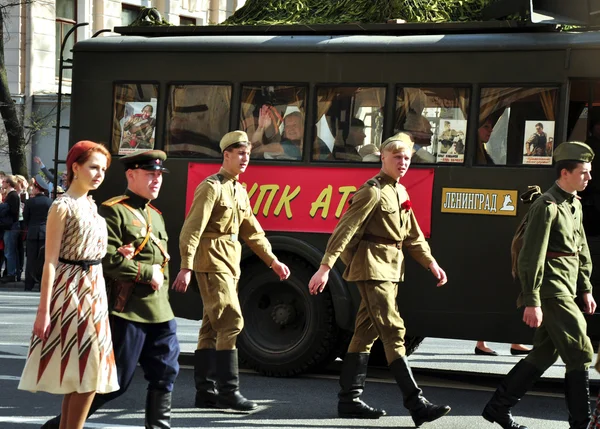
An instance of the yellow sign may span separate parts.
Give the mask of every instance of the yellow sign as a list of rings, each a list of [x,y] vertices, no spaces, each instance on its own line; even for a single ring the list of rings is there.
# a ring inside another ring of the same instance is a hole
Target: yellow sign
[[[480,214],[489,215],[517,216],[517,204],[518,190],[479,189],[457,188],[442,188],[441,212],[448,213]]]

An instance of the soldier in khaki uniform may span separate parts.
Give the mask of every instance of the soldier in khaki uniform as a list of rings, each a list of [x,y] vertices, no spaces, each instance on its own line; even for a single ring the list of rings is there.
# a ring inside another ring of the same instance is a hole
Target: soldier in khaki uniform
[[[309,283],[310,293],[315,294],[323,291],[328,279],[329,271],[357,232],[360,239],[344,273],[344,280],[356,282],[362,298],[356,318],[354,334],[345,357],[340,379],[341,390],[339,394],[338,413],[340,417],[359,418],[376,418],[385,415],[385,411],[370,407],[360,400],[366,377],[369,353],[375,340],[380,337],[383,343],[388,363],[402,392],[405,406],[410,412],[416,426],[438,419],[450,411],[450,407],[433,405],[424,398],[412,375],[406,356],[404,341],[405,328],[396,303],[398,284],[404,276],[403,249],[425,268],[430,270],[439,281],[438,287],[447,282],[446,274],[431,255],[430,249],[419,227],[406,190],[399,182],[410,166],[413,142],[409,134],[399,133],[384,142],[381,147],[382,170],[379,174],[365,183],[353,196],[348,209],[339,222],[330,238],[320,267]]]
[[[169,283],[168,272],[167,235],[162,213],[149,203],[157,198],[161,188],[163,172],[169,172],[163,165],[167,155],[161,150],[140,150],[119,159],[125,166],[128,187],[124,195],[114,197],[104,202],[98,211],[106,220],[108,236],[107,253],[102,262],[104,275],[108,289],[111,332],[120,390],[111,393],[96,395],[90,408],[89,416],[106,403],[120,396],[127,391],[139,362],[148,383],[145,416],[145,427],[153,429],[170,429],[171,399],[174,383],[179,371],[178,357],[180,349],[176,333],[176,321],[169,302],[168,287]],[[59,429],[60,415],[44,423],[43,429]]]
[[[202,323],[195,358],[196,407],[208,407],[230,408],[241,411],[251,411],[257,405],[243,397],[239,391],[238,358],[236,346],[236,340],[243,327],[243,319],[237,292],[238,281],[240,277],[241,245],[239,238],[243,239],[262,261],[272,269],[281,280],[288,279],[290,272],[288,267],[277,260],[259,223],[253,214],[246,190],[239,182],[239,175],[245,171],[249,163],[251,148],[247,134],[242,131],[234,131],[225,135],[219,144],[223,154],[223,165],[219,172],[205,179],[196,189],[193,202],[180,234],[181,269],[172,287],[179,291],[185,291],[191,279],[191,271],[195,272],[204,306]]]
[[[489,421],[497,423],[505,429],[528,429],[513,420],[510,410],[541,376],[560,356],[566,365],[565,393],[569,414],[570,428],[586,428],[590,419],[589,401],[588,372],[593,356],[592,345],[586,333],[586,321],[575,300],[576,295],[582,297],[583,309],[587,314],[593,314],[596,308],[590,277],[592,269],[591,259],[582,222],[582,207],[577,193],[585,189],[591,177],[591,162],[595,154],[587,144],[576,142],[565,142],[556,148],[554,156],[557,179],[554,185],[534,202],[528,214],[528,221],[523,238],[523,245],[518,258],[518,270],[522,291],[519,302],[525,305],[523,320],[530,327],[537,328],[533,343],[534,347],[527,357],[519,362],[504,379],[483,411],[483,417]]]

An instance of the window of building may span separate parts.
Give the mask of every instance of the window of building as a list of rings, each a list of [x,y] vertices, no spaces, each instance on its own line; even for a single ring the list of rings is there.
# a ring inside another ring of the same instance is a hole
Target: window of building
[[[76,0],[57,0],[56,3],[56,71],[56,77],[59,77],[60,56],[62,43],[68,31],[72,29],[76,23],[76,15],[77,11],[76,4]],[[76,35],[74,33],[66,43],[63,57],[66,59],[70,57],[70,52],[76,40]],[[63,78],[67,79],[71,79],[72,75],[70,68],[63,71]]]
[[[114,91],[113,116],[113,136],[112,147],[113,153],[127,154],[139,149],[153,149],[155,145],[156,117],[158,93],[158,85],[154,84],[116,84]]]
[[[167,112],[167,130],[165,140],[165,149],[170,155],[202,157],[206,158],[220,158],[221,154],[219,146],[220,138],[229,131],[231,100],[231,85],[171,85],[169,89],[169,94]]]
[[[130,25],[138,16],[141,10],[141,7],[133,5],[126,4],[122,4],[121,19],[121,25],[126,26]]]
[[[466,88],[449,88],[443,87],[421,88],[398,87],[395,114],[395,132],[406,132],[411,134],[414,142],[412,163],[463,163],[464,159],[468,119],[470,90]]]
[[[195,18],[180,16],[180,26],[184,26],[197,25],[197,23],[196,18]]]
[[[316,137],[313,147],[312,160],[330,160],[346,162],[379,161],[378,153],[383,131],[383,112],[386,90],[382,88],[347,86],[349,87],[323,87],[317,88],[317,115],[315,123]]]
[[[552,165],[552,160],[558,92],[556,88],[496,87],[482,89],[477,138],[476,157],[476,164],[515,165]]]
[[[240,127],[247,132],[253,145],[251,158],[267,159],[300,160],[302,156],[303,144],[305,136],[305,115],[307,90],[305,86],[285,85],[274,86],[260,85],[244,85],[242,91]]]

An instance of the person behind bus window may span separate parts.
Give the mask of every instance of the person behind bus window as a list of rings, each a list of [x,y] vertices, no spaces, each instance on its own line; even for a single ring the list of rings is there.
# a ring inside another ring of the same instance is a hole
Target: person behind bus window
[[[365,140],[366,136],[365,131],[365,125],[362,120],[352,117],[350,124],[350,128],[346,139],[344,145],[335,145],[332,152],[334,160],[362,162],[362,157],[359,153],[358,148],[365,145]]]
[[[380,152],[378,147],[373,144],[368,144],[361,147],[359,151],[359,155],[361,156],[363,162],[380,162]]]
[[[427,151],[425,148],[431,146],[431,139],[433,135],[431,123],[425,116],[418,114],[411,110],[407,115],[404,125],[403,130],[407,132],[411,135],[414,142],[412,158],[410,163],[435,163],[436,159],[434,155]]]
[[[478,135],[476,158],[476,164],[482,165],[483,164],[494,164],[494,162],[488,152],[487,153],[486,145],[489,141],[495,124],[494,120],[490,117],[487,117],[480,126],[478,130]]]
[[[260,108],[259,115],[258,126],[251,138],[252,150],[252,155],[263,154],[265,158],[282,156],[289,159],[298,160],[302,159],[302,152],[304,133],[304,117],[302,113],[298,111],[291,112],[283,118],[283,131],[280,142],[273,142],[263,143],[263,139],[266,131],[270,128],[274,120],[271,106],[265,105]]]
[[[553,186],[534,201],[528,212],[528,221],[518,258],[518,274],[522,290],[517,304],[524,307],[523,322],[532,328],[537,328],[534,337],[534,347],[527,357],[517,363],[503,380],[484,409],[482,414],[485,419],[504,428],[523,428],[512,419],[511,410],[542,375],[560,357],[565,364],[565,395],[569,416],[569,425],[571,429],[587,428],[590,420],[589,395],[589,369],[594,353],[591,342],[587,334],[587,324],[583,313],[594,314],[597,305],[591,292],[593,288],[590,278],[592,271],[592,261],[582,222],[582,207],[577,194],[585,189],[591,178],[591,164],[594,154],[590,147],[581,142],[566,142],[559,145],[554,153],[555,170],[557,179]],[[581,298],[581,309],[575,299],[576,295]]]
[[[450,406],[436,406],[425,399],[413,376],[408,362],[404,343],[405,327],[397,306],[398,283],[404,278],[404,252],[408,253],[423,267],[429,270],[438,281],[437,286],[445,285],[448,277],[433,257],[429,246],[420,229],[406,190],[398,181],[408,172],[413,150],[413,141],[408,133],[398,133],[384,142],[381,147],[381,171],[357,190],[351,199],[349,207],[340,220],[330,238],[320,266],[309,282],[309,292],[314,295],[323,292],[328,280],[330,271],[352,237],[358,232],[361,239],[350,258],[343,276],[346,281],[355,282],[361,295],[361,302],[357,313],[354,333],[346,354],[340,377],[341,390],[338,395],[338,416],[345,418],[377,418],[386,415],[385,411],[371,407],[359,399],[364,389],[370,350],[375,340],[380,336],[384,346],[386,359],[403,395],[404,403],[417,427],[446,415],[450,410]]]

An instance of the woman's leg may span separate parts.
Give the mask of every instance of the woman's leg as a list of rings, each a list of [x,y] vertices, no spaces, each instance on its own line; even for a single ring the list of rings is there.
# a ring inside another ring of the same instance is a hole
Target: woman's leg
[[[89,409],[95,395],[95,392],[75,393],[66,394],[63,400],[62,415],[60,426],[60,429],[82,429],[88,416]]]

